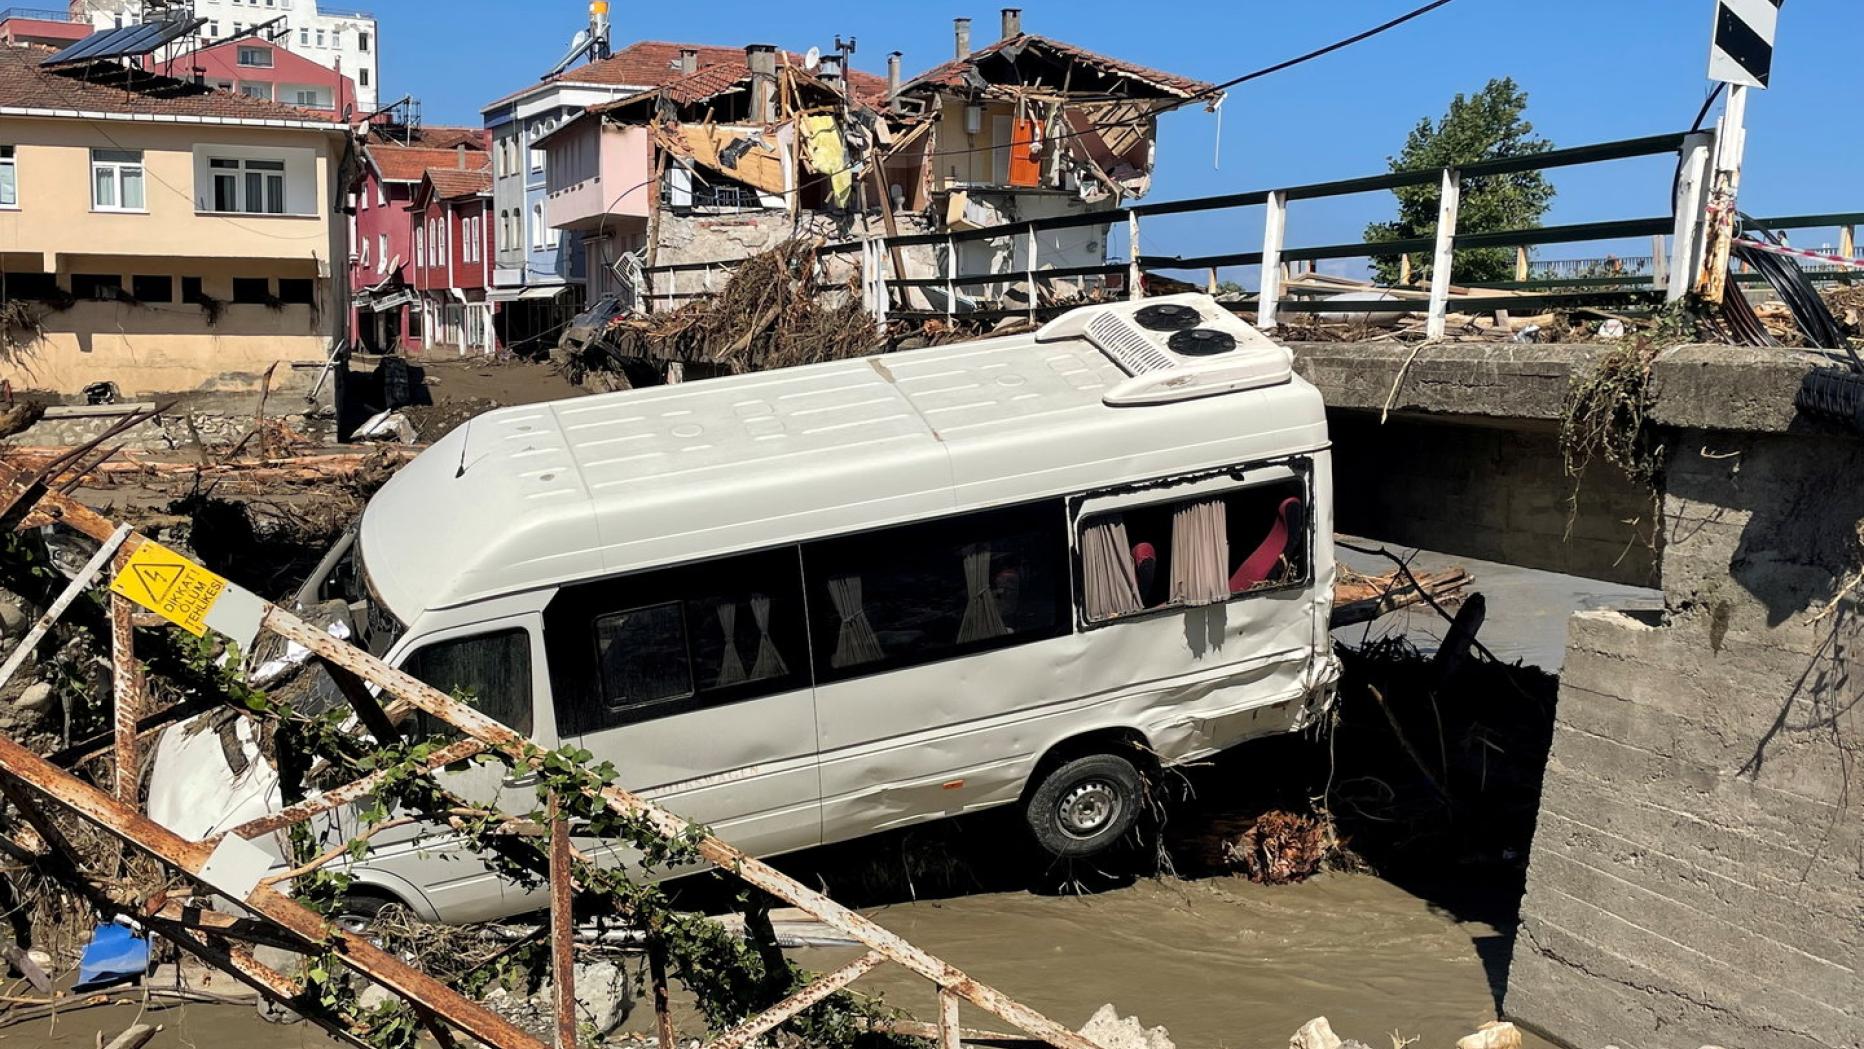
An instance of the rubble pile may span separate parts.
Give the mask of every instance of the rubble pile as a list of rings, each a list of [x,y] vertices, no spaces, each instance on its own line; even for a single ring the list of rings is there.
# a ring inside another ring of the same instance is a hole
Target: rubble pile
[[[820,286],[815,242],[795,239],[742,262],[720,294],[651,316],[620,316],[610,321],[607,328],[583,346],[565,345],[553,353],[553,360],[572,381],[584,382],[590,374],[624,371],[626,361],[677,364],[691,368],[690,375],[731,374],[841,359],[873,352],[883,341],[855,294]]]

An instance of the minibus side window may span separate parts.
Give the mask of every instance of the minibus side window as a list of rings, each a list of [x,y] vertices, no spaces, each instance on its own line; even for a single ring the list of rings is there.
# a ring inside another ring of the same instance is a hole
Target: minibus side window
[[[1088,622],[1103,622],[1151,611],[1220,603],[1250,595],[1305,584],[1309,577],[1309,538],[1306,523],[1306,484],[1299,477],[1239,489],[1129,508],[1085,518],[1081,524],[1080,543],[1083,606]]]
[[[803,548],[809,596],[811,637],[818,681],[834,681],[1051,637],[1068,631],[1065,515],[1059,501],[965,515],[808,544]]]
[[[796,548],[787,547],[690,565],[648,571],[565,588],[545,611],[545,633],[559,730],[566,737],[808,687],[801,579]]]
[[[520,627],[483,634],[440,641],[420,647],[403,660],[399,669],[442,692],[461,697],[467,704],[523,735],[531,734],[533,698],[530,635]],[[416,738],[456,734],[455,730],[423,712],[416,717]]]

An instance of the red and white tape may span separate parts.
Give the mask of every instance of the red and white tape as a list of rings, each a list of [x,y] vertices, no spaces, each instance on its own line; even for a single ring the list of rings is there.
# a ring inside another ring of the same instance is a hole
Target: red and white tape
[[[1864,269],[1864,259],[1854,258],[1780,246],[1765,242],[1742,238],[1739,242],[1744,246],[1764,252],[1792,257],[1805,258],[1843,267],[1858,269]]]

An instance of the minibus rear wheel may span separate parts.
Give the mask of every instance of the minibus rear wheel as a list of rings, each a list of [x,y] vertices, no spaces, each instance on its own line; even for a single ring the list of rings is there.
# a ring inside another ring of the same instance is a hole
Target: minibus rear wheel
[[[1075,758],[1052,769],[1030,795],[1024,815],[1038,843],[1053,856],[1063,859],[1081,859],[1101,853],[1120,841],[1133,828],[1142,807],[1144,785],[1138,769],[1124,757],[1102,753]]]

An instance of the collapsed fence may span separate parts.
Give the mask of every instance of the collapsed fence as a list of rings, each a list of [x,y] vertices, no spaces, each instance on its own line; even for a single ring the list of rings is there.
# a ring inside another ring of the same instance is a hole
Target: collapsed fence
[[[549,964],[554,980],[556,1046],[578,1045],[573,964],[575,909],[614,917],[637,931],[646,948],[661,1049],[675,1044],[667,991],[670,971],[701,994],[714,1048],[737,1049],[782,1027],[818,1046],[835,1044],[831,1031],[935,1037],[942,1049],[957,1049],[964,1001],[1057,1049],[1098,1049],[1095,1043],[613,781],[612,767],[589,768],[584,752],[550,749],[152,541],[57,492],[49,474],[0,465],[0,529],[53,527],[86,537],[98,547],[0,670],[1,685],[40,638],[114,567],[108,602],[115,689],[114,794],[84,781],[65,767],[0,733],[0,790],[24,823],[0,828],[0,847],[104,913],[126,916],[351,1045],[409,1046],[423,1030],[444,1048],[459,1044],[456,1032],[498,1049],[542,1049],[543,1043],[455,985],[435,978],[328,915],[345,882],[330,869],[367,853],[373,833],[414,817],[389,818],[384,798],[457,831],[502,874],[545,881],[550,889]],[[227,666],[206,659],[244,715],[268,720],[275,742],[283,809],[200,840],[187,839],[150,819],[135,804],[141,743],[149,733],[200,708],[148,710],[137,651],[138,606],[160,618],[150,641],[212,634],[226,641]],[[673,911],[657,889],[593,861],[572,842],[572,823],[580,834],[626,840],[650,871],[702,860],[755,891],[792,905],[869,949],[859,959],[809,981],[782,960],[733,939],[712,920]],[[265,636],[302,646],[339,688],[348,705],[320,716],[301,713],[247,686],[238,659]],[[516,814],[454,796],[434,776],[449,767],[493,761],[535,777],[541,812]],[[841,993],[855,980],[888,961],[903,966],[938,988],[937,1023],[913,1024]],[[71,833],[75,825],[130,846],[179,878],[126,899],[91,874]],[[319,851],[310,829],[317,821],[374,798],[362,832]],[[400,726],[418,712],[455,735],[451,742],[406,739]],[[358,1001],[351,974],[390,991],[400,1002],[366,1009]],[[285,872],[254,839],[283,832],[292,838]],[[286,949],[304,962],[295,975],[260,960],[258,946]],[[210,909],[202,902],[215,895],[235,904],[233,913]]]
[[[1450,312],[1595,308],[1635,309],[1678,300],[1690,291],[1704,265],[1711,215],[1711,168],[1717,149],[1717,132],[1693,130],[1589,145],[1451,167],[1398,171],[1358,178],[1120,207],[946,232],[871,237],[822,245],[818,255],[858,269],[861,303],[880,325],[892,320],[1040,318],[1073,303],[1043,303],[1040,289],[1067,281],[1099,281],[1132,299],[1142,296],[1146,272],[1207,272],[1212,286],[1219,268],[1260,266],[1260,287],[1242,304],[1257,311],[1259,326],[1274,327],[1284,314],[1381,313],[1410,308],[1426,313],[1428,335],[1442,337]],[[1672,213],[1666,215],[1487,232],[1458,231],[1459,198],[1471,180],[1664,155],[1677,157]],[[1289,204],[1432,184],[1440,188],[1440,218],[1435,236],[1385,241],[1303,246],[1288,245]],[[1339,301],[1337,297],[1306,297],[1289,283],[1294,266],[1331,260],[1415,255],[1431,259],[1429,290],[1395,296],[1400,300]],[[1175,215],[1216,213],[1257,207],[1265,210],[1261,248],[1187,257],[1144,254],[1144,221]],[[1594,242],[1647,237],[1652,244],[1652,264],[1644,274],[1534,278],[1527,249],[1544,245]],[[644,266],[639,296],[650,312],[713,295],[741,258]],[[1044,265],[1041,234],[1074,229],[1125,227],[1128,259],[1087,265]],[[1454,252],[1481,248],[1515,249],[1515,281],[1451,283]],[[1849,255],[1864,212],[1748,218],[1747,226],[1776,230],[1839,228],[1840,254]],[[1009,268],[976,273],[963,269],[961,245],[989,242],[1010,249]],[[911,248],[935,248],[944,272],[917,276],[901,272],[902,259]],[[965,302],[965,289],[1003,289],[1018,282],[1026,287],[1021,304]],[[937,297],[937,308],[915,308],[912,293]]]

